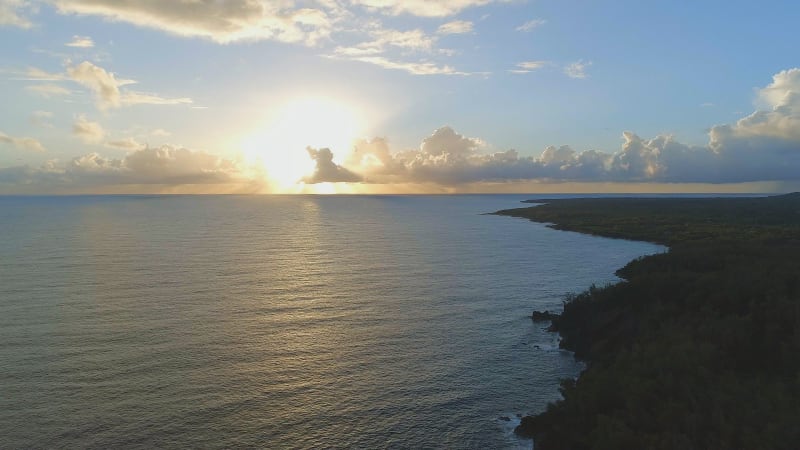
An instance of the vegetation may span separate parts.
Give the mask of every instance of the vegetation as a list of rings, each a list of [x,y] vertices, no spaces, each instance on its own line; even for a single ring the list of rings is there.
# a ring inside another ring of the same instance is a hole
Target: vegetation
[[[637,259],[617,272],[625,281],[610,286],[592,288],[565,301],[563,314],[553,320],[553,326],[562,336],[561,345],[587,361],[587,368],[578,379],[562,381],[563,400],[550,405],[545,413],[524,418],[516,432],[533,437],[538,449],[792,449],[800,442],[800,205],[800,194],[761,198],[671,199],[576,199],[548,200],[542,206],[497,212],[547,223],[555,228],[611,237],[653,241],[670,246],[670,252]]]

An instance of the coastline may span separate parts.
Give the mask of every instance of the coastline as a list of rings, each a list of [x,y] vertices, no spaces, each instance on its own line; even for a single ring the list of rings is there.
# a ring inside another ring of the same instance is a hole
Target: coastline
[[[784,448],[800,436],[794,426],[800,414],[800,364],[795,360],[800,348],[800,266],[795,255],[800,253],[800,193],[773,197],[749,198],[662,199],[640,198],[530,200],[539,206],[499,211],[494,214],[525,218],[557,229],[613,238],[652,242],[667,246],[670,251],[635,259],[616,272],[623,281],[604,287],[593,287],[565,301],[563,314],[551,321],[551,329],[561,334],[561,345],[587,364],[577,380],[562,380],[562,400],[550,404],[544,413],[524,417],[515,432],[534,439],[537,449],[630,448]]]

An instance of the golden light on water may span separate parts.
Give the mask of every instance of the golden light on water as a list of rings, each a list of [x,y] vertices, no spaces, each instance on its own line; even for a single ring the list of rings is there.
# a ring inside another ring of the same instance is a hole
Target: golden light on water
[[[334,161],[342,160],[351,150],[352,143],[361,133],[364,127],[364,120],[360,113],[343,101],[325,97],[302,97],[291,100],[269,114],[262,129],[255,132],[244,140],[242,144],[243,151],[248,161],[262,164],[269,180],[279,192],[306,192],[310,190],[319,193],[337,193],[335,186],[321,186],[310,189],[303,186],[305,178],[313,174],[315,167],[315,163],[308,154],[307,148],[330,148],[334,154]]]

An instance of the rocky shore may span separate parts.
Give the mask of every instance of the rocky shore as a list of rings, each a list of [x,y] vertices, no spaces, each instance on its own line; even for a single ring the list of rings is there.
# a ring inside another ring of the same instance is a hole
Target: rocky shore
[[[561,334],[561,346],[588,363],[578,380],[562,380],[563,400],[550,404],[545,413],[523,417],[515,432],[533,438],[537,449],[639,449],[643,448],[684,449],[736,448],[789,449],[800,439],[800,308],[800,194],[758,198],[608,198],[543,200],[541,206],[501,211],[497,214],[526,218],[557,228],[608,237],[650,241],[669,246],[670,252],[639,258],[616,272],[624,281],[609,286],[595,287],[565,300],[564,313],[534,312],[531,318],[536,321],[551,321],[551,329]]]

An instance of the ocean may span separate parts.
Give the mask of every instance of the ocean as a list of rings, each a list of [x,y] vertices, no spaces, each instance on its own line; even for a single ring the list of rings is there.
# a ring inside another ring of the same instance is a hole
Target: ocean
[[[550,229],[539,223],[482,213],[516,207],[530,195],[467,195],[459,196],[130,196],[0,197],[0,448],[530,448],[531,443],[513,436],[518,414],[537,413],[558,396],[559,378],[577,376],[582,365],[558,347],[557,337],[529,319],[532,309],[559,311],[564,295],[617,280],[612,273],[637,256],[664,251],[655,244],[600,238]]]

